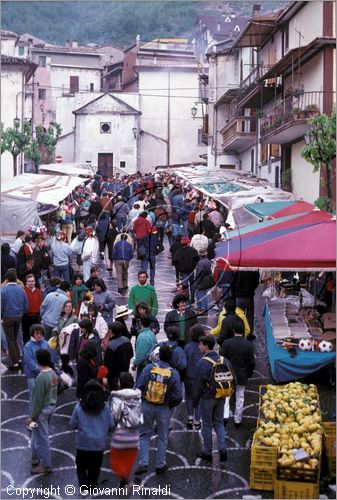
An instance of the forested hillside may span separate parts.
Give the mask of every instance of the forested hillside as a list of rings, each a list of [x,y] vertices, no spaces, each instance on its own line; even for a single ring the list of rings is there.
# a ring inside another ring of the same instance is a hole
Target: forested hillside
[[[42,2],[28,1],[22,2],[2,1],[2,28],[10,30],[20,34],[28,32],[51,43],[64,44],[67,39],[76,39],[81,43],[111,43],[122,48],[134,42],[137,33],[143,41],[161,37],[187,36],[192,32],[199,14],[233,13],[250,17],[252,10],[253,2],[187,1],[147,1],[140,0],[132,2]],[[263,13],[278,9],[283,8],[288,2],[261,2],[261,8]]]

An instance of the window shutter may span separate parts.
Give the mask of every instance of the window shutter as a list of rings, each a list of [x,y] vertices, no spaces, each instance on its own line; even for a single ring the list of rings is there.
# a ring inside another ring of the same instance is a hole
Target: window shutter
[[[280,156],[280,148],[279,144],[271,144],[270,151],[270,155],[274,157],[276,157]]]
[[[267,161],[267,144],[261,144],[260,153],[260,162],[263,163]]]
[[[79,91],[79,77],[77,76],[70,76],[70,93],[74,93]]]

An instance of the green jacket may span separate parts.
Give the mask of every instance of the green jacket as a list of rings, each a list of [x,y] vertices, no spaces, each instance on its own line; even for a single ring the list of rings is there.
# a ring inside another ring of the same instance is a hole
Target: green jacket
[[[149,355],[157,344],[156,336],[154,334],[149,328],[147,328],[140,331],[136,341],[135,352],[135,356],[134,365],[138,367],[144,363],[149,356]]]
[[[41,412],[43,407],[49,405],[55,405],[57,398],[57,393],[58,381],[56,373],[51,369],[48,371],[41,371],[36,378],[34,384],[33,388],[31,404],[32,408],[31,413],[31,418],[35,421]]]
[[[128,301],[128,306],[135,314],[135,307],[138,302],[143,301],[147,303],[151,309],[151,314],[156,317],[158,310],[158,304],[157,295],[155,289],[152,285],[147,284],[144,286],[137,284],[131,288]]]

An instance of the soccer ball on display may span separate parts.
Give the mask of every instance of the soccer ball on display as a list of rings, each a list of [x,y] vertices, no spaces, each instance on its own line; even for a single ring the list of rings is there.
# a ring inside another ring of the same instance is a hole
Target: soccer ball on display
[[[309,339],[301,339],[299,343],[299,348],[303,351],[311,351],[312,349],[312,341]]]
[[[322,352],[331,352],[333,348],[333,347],[332,343],[325,340],[324,340],[319,343],[319,350]]]

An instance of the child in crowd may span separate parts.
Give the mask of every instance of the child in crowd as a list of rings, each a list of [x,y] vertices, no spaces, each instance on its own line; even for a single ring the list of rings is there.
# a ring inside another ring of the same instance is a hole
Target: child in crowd
[[[134,380],[131,374],[127,372],[122,372],[119,378],[120,386],[120,390],[111,392],[111,399],[110,408],[112,417],[116,423],[116,427],[111,439],[110,462],[113,473],[120,479],[120,487],[124,487],[130,484],[132,470],[138,453],[139,437],[139,427],[143,420],[142,411],[141,391],[138,389],[133,389],[134,385]]]
[[[106,444],[107,434],[114,429],[115,423],[106,403],[104,391],[100,383],[96,380],[90,380],[84,387],[81,399],[74,408],[69,425],[70,429],[77,431],[75,440],[76,446],[76,460],[77,474],[80,487],[85,485],[87,489],[94,488],[97,484],[103,458],[103,454]]]

